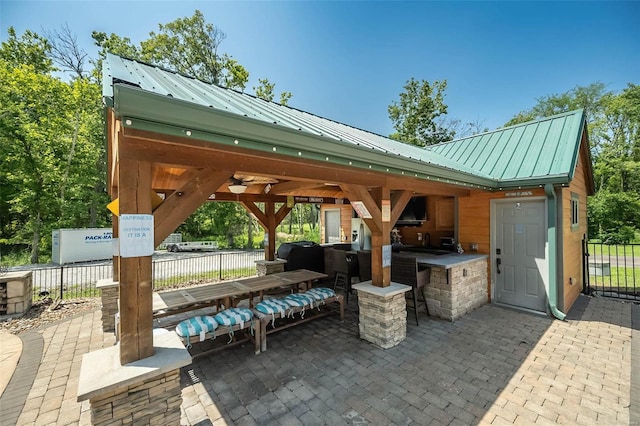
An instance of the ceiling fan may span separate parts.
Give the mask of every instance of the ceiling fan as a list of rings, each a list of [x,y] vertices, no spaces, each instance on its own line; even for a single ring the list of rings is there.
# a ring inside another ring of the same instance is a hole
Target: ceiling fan
[[[235,174],[230,179],[231,183],[228,187],[231,192],[235,194],[241,194],[245,192],[248,185],[255,184],[262,184],[269,185],[273,184],[278,183],[278,180],[269,177],[257,176],[239,174]]]

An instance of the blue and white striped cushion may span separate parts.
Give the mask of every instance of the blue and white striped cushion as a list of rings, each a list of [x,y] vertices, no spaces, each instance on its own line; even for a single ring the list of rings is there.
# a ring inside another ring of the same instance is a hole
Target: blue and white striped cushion
[[[291,294],[286,296],[283,300],[287,303],[292,307],[299,307],[312,306],[315,302],[315,297],[308,295],[304,293],[297,293]]]
[[[317,287],[319,288],[313,288],[304,293],[313,296],[315,299],[321,301],[326,299],[330,297],[335,297],[336,295],[335,291],[333,289],[321,287]]]
[[[275,326],[276,313],[280,313],[280,318],[284,318],[287,310],[291,307],[289,305],[285,300],[275,299],[266,299],[258,303],[254,308],[258,311],[271,316],[272,320],[272,326]]]
[[[218,327],[218,323],[212,316],[196,316],[180,322],[176,327],[176,333],[180,336],[185,338],[186,345],[188,348],[191,346],[189,338],[195,336],[199,336],[199,341],[204,341],[206,333],[214,331]]]
[[[253,312],[249,309],[243,308],[229,308],[215,315],[215,319],[220,325],[227,326],[231,326],[239,324],[241,328],[244,328],[244,323],[251,320],[253,316]]]
[[[307,306],[313,307],[316,301],[314,297],[310,295],[307,295],[303,293],[297,293],[295,294],[291,294],[287,296],[282,300],[286,301],[291,307],[301,307],[300,316],[304,319],[305,310]],[[293,317],[293,311],[290,311],[290,316]]]
[[[266,299],[256,304],[255,309],[265,314],[269,314],[273,315],[279,312],[283,317],[285,313],[289,308],[289,304],[283,300],[279,299]]]

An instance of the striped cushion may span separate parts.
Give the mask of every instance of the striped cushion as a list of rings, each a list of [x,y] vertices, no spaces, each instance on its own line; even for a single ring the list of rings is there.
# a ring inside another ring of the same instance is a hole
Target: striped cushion
[[[321,301],[326,299],[330,297],[335,297],[336,295],[335,291],[333,289],[321,287],[317,287],[319,288],[313,288],[307,291],[305,294],[313,296],[315,299]]]
[[[284,301],[280,299],[266,299],[256,304],[255,309],[265,314],[272,314],[280,313],[282,317],[288,309],[290,305]]]
[[[244,323],[251,320],[253,316],[253,312],[249,309],[243,308],[229,308],[215,315],[215,319],[220,325],[227,326],[231,326],[239,324],[241,328],[244,328]]]
[[[218,326],[218,324],[214,318],[210,316],[196,316],[180,322],[176,327],[176,331],[179,336],[184,337],[187,347],[190,347],[189,337],[199,336],[199,341],[204,341],[206,333],[214,331]]]
[[[312,306],[315,302],[315,297],[308,295],[304,293],[298,293],[294,294],[291,294],[282,299],[292,307],[299,307]]]
[[[285,301],[281,299],[267,299],[258,303],[255,307],[256,310],[265,314],[271,315],[272,320],[271,323],[275,327],[276,314],[280,313],[280,318],[284,318],[287,310],[290,308],[289,304]]]
[[[316,301],[313,296],[302,293],[298,293],[294,294],[291,294],[282,299],[287,302],[292,308],[297,307],[301,307],[300,316],[302,318],[304,318],[305,310],[307,306],[313,307]],[[290,315],[293,319],[294,313],[292,309]]]

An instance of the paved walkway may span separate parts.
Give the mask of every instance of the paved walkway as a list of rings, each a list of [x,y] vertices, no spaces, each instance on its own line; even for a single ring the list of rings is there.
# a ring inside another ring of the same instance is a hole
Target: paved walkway
[[[182,374],[182,425],[262,424],[285,425],[343,424],[354,425],[407,424],[428,425],[481,424],[584,424],[625,425],[637,420],[638,395],[629,396],[632,382],[637,384],[638,353],[632,351],[632,317],[639,318],[637,305],[614,300],[581,296],[566,322],[490,305],[483,307],[452,323],[421,316],[419,328],[409,320],[407,341],[390,350],[382,350],[358,338],[357,318],[352,310],[343,324],[331,316],[269,336],[269,351],[255,356],[249,344],[196,358]],[[101,333],[100,312],[94,312],[21,336],[24,344],[23,355],[8,388],[0,399],[0,424],[39,425],[89,424],[89,403],[76,403],[76,392],[82,354],[114,344],[114,336]],[[22,367],[34,359],[40,364],[29,376]],[[19,406],[19,415],[12,419],[4,415]],[[632,379],[632,363],[637,373]]]

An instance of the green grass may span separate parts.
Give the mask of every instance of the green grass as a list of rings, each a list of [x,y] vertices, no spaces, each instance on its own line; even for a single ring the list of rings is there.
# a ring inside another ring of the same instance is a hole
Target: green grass
[[[592,256],[596,255],[609,256],[625,256],[630,257],[632,256],[640,259],[640,244],[636,245],[609,245],[588,243],[588,247],[589,253]]]
[[[640,289],[640,267],[633,268],[611,267],[611,276],[602,276],[600,275],[596,276],[590,275],[590,284],[592,288],[596,287],[599,288],[603,287],[605,290],[611,287],[623,289],[626,287],[630,289]]]
[[[190,285],[196,285],[206,281],[209,282],[216,281],[220,279],[219,271],[214,271],[191,274],[178,275],[167,278],[159,279],[154,279],[154,290],[167,289],[177,287],[184,287]],[[251,270],[244,268],[240,268],[236,269],[225,269],[222,273],[222,280],[226,280],[247,277],[255,275],[255,269]]]

